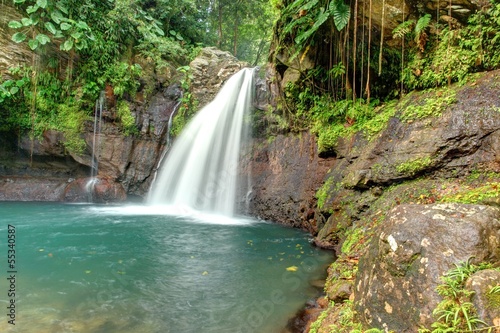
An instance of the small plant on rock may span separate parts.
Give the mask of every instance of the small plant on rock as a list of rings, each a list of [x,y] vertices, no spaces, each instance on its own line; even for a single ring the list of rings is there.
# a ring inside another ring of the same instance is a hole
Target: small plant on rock
[[[471,332],[476,331],[479,325],[487,325],[477,317],[476,310],[474,306],[471,302],[472,291],[466,289],[465,286],[467,279],[476,272],[484,269],[491,268],[491,265],[485,263],[477,265],[471,263],[471,257],[467,261],[450,270],[441,278],[443,283],[437,287],[437,293],[444,298],[437,306],[433,313],[437,320],[430,326],[434,329],[432,331],[423,329],[419,333],[430,333]]]

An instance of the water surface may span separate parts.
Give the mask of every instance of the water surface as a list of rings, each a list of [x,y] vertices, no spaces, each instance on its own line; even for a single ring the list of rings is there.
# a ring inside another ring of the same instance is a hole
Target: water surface
[[[311,280],[322,278],[331,254],[312,247],[309,243],[309,235],[303,232],[248,218],[232,219],[195,214],[182,210],[162,215],[162,207],[109,207],[105,206],[32,203],[0,203],[0,273],[0,302],[5,310],[9,300],[7,293],[7,224],[16,226],[16,328],[7,323],[6,310],[0,322],[0,332],[32,332],[41,333],[72,332],[93,333],[172,332],[176,333],[203,332],[231,333],[240,332],[280,332],[290,316],[318,292],[310,284]]]

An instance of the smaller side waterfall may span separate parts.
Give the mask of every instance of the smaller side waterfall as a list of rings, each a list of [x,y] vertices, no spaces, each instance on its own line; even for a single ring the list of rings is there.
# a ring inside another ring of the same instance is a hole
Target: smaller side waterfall
[[[171,130],[172,126],[173,118],[178,110],[182,101],[183,94],[182,91],[178,101],[175,105],[169,117],[167,131],[167,136],[166,145],[161,154],[161,156],[156,167],[153,172],[153,179],[151,183],[150,189],[150,193],[151,192],[153,184],[155,183],[158,172],[162,164],[165,157],[170,149],[172,144],[171,135]]]
[[[93,201],[94,188],[97,181],[99,161],[99,155],[98,151],[100,144],[100,139],[102,119],[102,113],[104,108],[105,96],[104,91],[101,91],[99,97],[96,101],[94,116],[93,138],[92,143],[91,166],[91,173],[90,178],[86,185],[86,190],[88,194],[88,201],[91,202]]]
[[[163,205],[171,205],[212,212],[221,213],[225,215],[233,215],[234,211],[238,173],[238,163],[240,155],[240,144],[245,134],[245,115],[252,105],[254,90],[254,77],[257,70],[246,68],[237,73],[228,80],[212,102],[199,111],[176,140],[162,164],[159,175],[153,184],[148,199],[148,204]]]

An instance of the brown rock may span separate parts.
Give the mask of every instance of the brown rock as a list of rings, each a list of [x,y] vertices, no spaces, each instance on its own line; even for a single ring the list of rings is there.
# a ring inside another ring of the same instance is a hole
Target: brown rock
[[[500,209],[491,207],[475,205],[453,204],[437,204],[433,205],[401,205],[392,210],[378,231],[378,236],[373,238],[366,254],[361,257],[355,284],[355,304],[359,319],[367,327],[374,327],[403,333],[408,332],[416,332],[421,325],[429,328],[433,320],[432,312],[441,299],[435,290],[440,281],[440,277],[450,269],[472,257],[475,262],[500,262]]]

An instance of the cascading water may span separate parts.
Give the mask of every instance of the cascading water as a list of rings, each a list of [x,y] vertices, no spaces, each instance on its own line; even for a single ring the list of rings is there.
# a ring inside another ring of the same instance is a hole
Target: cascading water
[[[232,76],[225,84],[212,102],[203,108],[191,121],[174,143],[162,166],[158,177],[153,185],[148,198],[148,203],[155,205],[173,205],[177,207],[213,212],[231,216],[234,212],[238,173],[238,164],[240,153],[240,144],[246,132],[245,125],[245,115],[251,107],[254,91],[254,77],[257,70],[246,68]]]
[[[172,144],[171,139],[171,132],[172,128],[173,118],[178,110],[182,101],[183,95],[182,91],[178,101],[175,105],[169,117],[167,129],[167,137],[166,146],[163,151],[157,165],[156,169],[154,170],[152,184],[151,182],[150,192],[152,188],[152,187],[155,183],[158,171],[160,167]]]
[[[97,150],[99,146],[100,142],[100,138],[103,107],[104,109],[105,94],[102,90],[99,97],[96,101],[94,116],[93,140],[92,143],[91,168],[91,175],[89,180],[86,185],[86,189],[88,196],[88,201],[91,202],[93,201],[93,194],[95,185],[98,180],[97,178],[98,172],[98,154]]]

